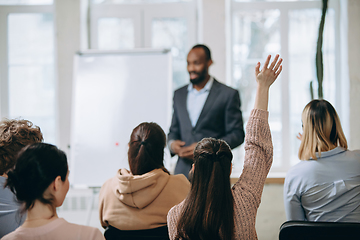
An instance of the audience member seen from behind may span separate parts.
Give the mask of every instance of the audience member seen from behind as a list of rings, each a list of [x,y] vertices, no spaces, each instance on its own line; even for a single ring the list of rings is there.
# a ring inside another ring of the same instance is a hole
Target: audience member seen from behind
[[[300,138],[301,142],[299,150],[299,158],[303,160],[289,170],[286,177],[284,187],[284,200],[287,220],[314,221],[339,222],[360,222],[360,151],[349,151],[347,148],[347,142],[342,129],[339,118],[335,110],[331,104],[325,100],[314,100],[307,104],[302,113],[303,133]]]
[[[166,226],[167,224],[166,216],[171,207],[181,202],[189,192],[190,184],[184,175],[170,175],[163,163],[164,154],[164,150],[166,143],[166,137],[164,132],[160,126],[155,123],[150,123],[144,122],[137,126],[132,132],[129,143],[128,156],[128,160],[130,168],[130,172],[124,168],[119,170],[114,177],[106,181],[102,187],[100,193],[99,209],[101,225],[105,228],[111,226],[121,230],[134,230],[153,229]]]
[[[62,218],[58,218],[55,208],[61,206],[69,189],[68,170],[68,165],[65,153],[60,150],[55,146],[43,143],[37,143],[24,148],[20,153],[14,170],[9,171],[6,185],[16,196],[17,200],[23,204],[23,210],[27,212],[27,216],[22,226],[2,238],[4,240],[16,239],[21,240],[44,240],[49,239],[56,240],[65,239],[88,240],[100,240],[104,238],[98,229],[69,223]]]
[[[269,87],[276,79],[282,70],[281,60],[277,54],[273,62],[269,65],[271,56],[268,56],[264,66],[260,72],[260,63],[256,64],[255,72],[257,84],[257,89],[254,108],[251,112],[247,125],[245,139],[245,158],[243,171],[239,179],[231,189],[230,186],[230,176],[232,165],[232,154],[229,146],[224,141],[211,138],[205,138],[197,144],[194,153],[194,163],[192,169],[192,181],[190,193],[185,200],[171,209],[168,214],[168,222],[170,239],[221,239],[225,240],[232,239],[257,239],[255,227],[255,221],[266,177],[272,164],[273,150],[271,135],[268,123],[268,114],[267,110],[268,102]]]
[[[7,177],[7,172],[13,168],[16,162],[15,160],[18,153],[23,147],[29,144],[38,143],[42,141],[43,137],[39,127],[33,125],[30,121],[24,120],[7,120],[7,119],[0,122],[0,238],[13,231],[23,223],[25,219],[25,216],[21,216],[19,212],[20,205],[16,200],[14,194],[9,189],[4,187]]]

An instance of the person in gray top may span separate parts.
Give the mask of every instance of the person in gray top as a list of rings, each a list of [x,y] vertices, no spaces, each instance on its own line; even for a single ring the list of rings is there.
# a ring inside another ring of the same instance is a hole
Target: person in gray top
[[[14,194],[7,188],[3,188],[6,181],[8,171],[14,168],[15,164],[15,160],[18,153],[24,146],[42,141],[43,137],[39,127],[33,125],[30,121],[24,120],[8,120],[6,119],[0,122],[0,227],[0,238],[13,231],[22,224],[26,217],[21,215],[19,211],[20,205],[16,200]]]
[[[331,104],[325,100],[312,100],[304,109],[302,114],[303,132],[300,136],[301,144],[299,150],[299,157],[302,161],[289,170],[285,179],[284,188],[284,201],[287,220],[313,221],[336,222],[360,222],[360,150],[350,151],[347,148],[347,142],[342,129],[339,118],[335,110]]]

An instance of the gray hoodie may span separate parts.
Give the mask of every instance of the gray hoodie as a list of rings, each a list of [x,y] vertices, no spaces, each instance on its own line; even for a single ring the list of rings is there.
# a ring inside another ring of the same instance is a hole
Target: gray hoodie
[[[26,214],[23,215],[22,217],[19,211],[20,205],[16,200],[16,198],[14,195],[8,188],[4,188],[4,185],[6,181],[5,177],[0,176],[0,238],[1,238],[5,235],[13,231],[21,225],[24,221],[26,217]]]

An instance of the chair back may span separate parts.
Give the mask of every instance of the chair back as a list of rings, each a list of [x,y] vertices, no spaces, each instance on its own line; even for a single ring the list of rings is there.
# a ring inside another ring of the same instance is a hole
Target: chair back
[[[137,230],[120,230],[114,227],[110,226],[108,227],[107,227],[104,233],[104,236],[106,240],[138,240],[169,240],[168,230],[167,226],[165,226],[153,229]]]
[[[351,240],[360,239],[360,223],[336,222],[319,222],[297,221],[287,221],[281,225],[280,230],[279,236],[279,240],[328,240],[337,240],[342,239]]]

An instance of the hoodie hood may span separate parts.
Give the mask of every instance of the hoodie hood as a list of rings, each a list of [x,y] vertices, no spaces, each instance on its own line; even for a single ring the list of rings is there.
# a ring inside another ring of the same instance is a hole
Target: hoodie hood
[[[140,209],[144,208],[154,201],[162,191],[166,185],[169,180],[170,175],[166,173],[161,169],[156,169],[152,171],[142,175],[132,175],[128,170],[124,169],[120,169],[117,174],[112,180],[112,185],[115,194],[118,199],[123,203],[131,207]]]

